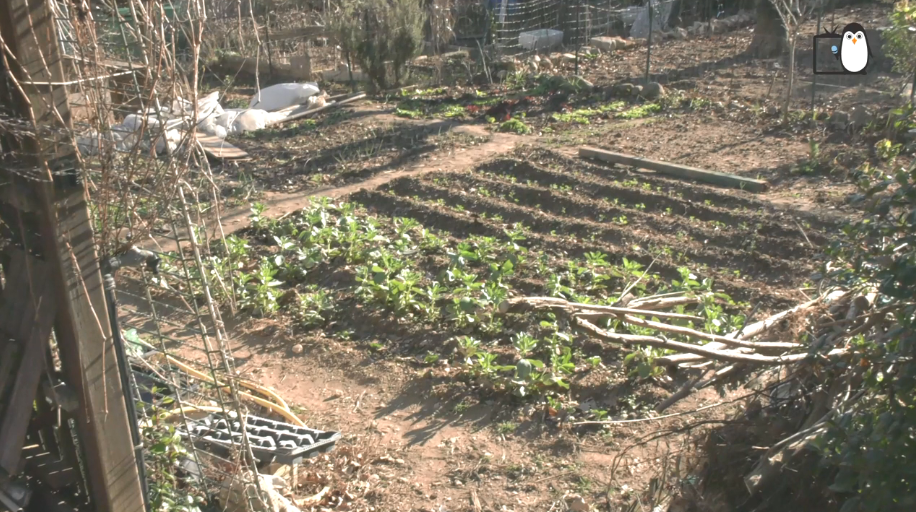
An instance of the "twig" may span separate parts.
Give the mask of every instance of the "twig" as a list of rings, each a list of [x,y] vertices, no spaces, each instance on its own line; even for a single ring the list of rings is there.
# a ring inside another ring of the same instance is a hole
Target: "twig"
[[[630,315],[624,315],[625,322],[662,331],[681,335],[703,340],[719,342],[727,346],[755,349],[756,348],[787,349],[799,348],[801,344],[786,342],[754,342],[732,339],[725,336],[721,336],[703,332],[688,328],[679,326],[675,326],[653,321],[637,318]]]
[[[357,412],[360,406],[362,397],[365,395],[366,391],[367,390],[363,390],[357,399],[353,412]]]
[[[663,401],[658,404],[655,408],[655,413],[660,413],[662,412],[678,401],[690,395],[693,389],[696,385],[699,382],[708,374],[708,370],[701,373],[701,374],[685,383],[682,387]]]
[[[810,240],[800,224],[796,221],[794,222],[810,247],[814,248],[815,246]]]
[[[698,408],[698,409],[649,418],[644,418],[628,420],[587,421],[577,422],[573,422],[572,425],[600,425],[621,424],[643,422],[661,420],[673,417],[682,416],[696,413],[723,405],[733,403],[730,401],[724,401]]]
[[[606,331],[583,319],[575,319],[578,326],[595,336],[606,341],[628,345],[647,345],[682,352],[694,353],[711,359],[742,363],[780,365],[802,361],[810,357],[808,353],[776,356],[767,356],[754,353],[742,353],[735,351],[723,351],[711,350],[706,347],[649,336],[626,334]],[[833,349],[826,356],[835,356],[848,353],[846,349]]]

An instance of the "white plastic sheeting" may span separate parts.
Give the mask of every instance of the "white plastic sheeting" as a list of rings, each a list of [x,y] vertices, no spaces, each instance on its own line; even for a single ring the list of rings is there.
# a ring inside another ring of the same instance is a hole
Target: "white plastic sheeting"
[[[306,102],[308,98],[319,93],[320,90],[316,83],[285,83],[278,84],[262,89],[252,97],[249,104],[249,108],[256,108],[271,112],[284,109],[295,105],[299,105]]]

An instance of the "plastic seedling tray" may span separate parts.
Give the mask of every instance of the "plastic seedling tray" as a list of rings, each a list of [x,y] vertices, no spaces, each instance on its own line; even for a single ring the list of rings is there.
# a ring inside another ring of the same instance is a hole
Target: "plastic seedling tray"
[[[522,32],[519,35],[519,43],[522,48],[529,50],[548,50],[560,45],[563,41],[563,32],[558,30],[548,29],[541,29],[537,30]]]
[[[261,463],[277,462],[284,464],[298,464],[305,458],[331,451],[340,437],[340,433],[317,430],[255,416],[248,416],[245,428],[254,457]],[[180,427],[180,434],[189,438],[198,446],[207,445],[218,450],[224,451],[241,442],[242,434],[242,424],[235,412],[229,412],[228,416],[221,413],[213,413],[189,426],[190,432]]]

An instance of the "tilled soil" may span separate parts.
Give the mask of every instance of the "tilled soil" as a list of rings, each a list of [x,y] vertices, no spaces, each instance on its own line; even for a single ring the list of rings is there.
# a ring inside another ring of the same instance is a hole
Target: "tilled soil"
[[[650,266],[665,279],[677,279],[679,267],[687,267],[702,276],[712,278],[718,287],[739,301],[758,301],[775,308],[796,302],[802,297],[796,290],[816,268],[816,256],[836,225],[829,220],[777,209],[745,193],[690,184],[646,174],[569,160],[545,151],[542,165],[513,159],[499,159],[462,173],[432,174],[397,179],[379,189],[359,192],[352,198],[387,215],[410,217],[459,239],[469,235],[500,236],[510,224],[520,223],[529,229],[526,244],[560,255],[579,258],[592,251],[607,253],[616,264],[625,257]]]

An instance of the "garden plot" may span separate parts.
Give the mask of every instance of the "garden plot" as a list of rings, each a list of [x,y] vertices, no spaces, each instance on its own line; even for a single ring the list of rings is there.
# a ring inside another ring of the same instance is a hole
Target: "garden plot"
[[[656,449],[625,453],[622,446],[659,428],[648,422],[623,431],[573,425],[578,421],[645,417],[680,385],[652,363],[664,350],[645,348],[630,350],[577,333],[564,319],[549,312],[503,312],[499,306],[515,296],[546,296],[601,305],[615,304],[625,295],[643,299],[662,294],[679,299],[676,323],[720,335],[741,328],[753,303],[761,315],[803,302],[803,287],[834,227],[828,220],[775,209],[749,193],[703,186],[563,157],[548,150],[525,148],[458,172],[434,172],[399,177],[375,190],[361,190],[337,202],[316,199],[303,210],[272,220],[259,205],[253,210],[250,227],[226,238],[225,252],[213,258],[214,271],[227,285],[213,288],[219,300],[239,306],[230,326],[241,373],[277,390],[310,426],[345,431],[339,451],[353,455],[375,453],[363,474],[312,461],[299,471],[306,476],[300,494],[306,496],[330,486],[325,505],[343,502],[396,509],[395,504],[430,507],[468,500],[468,481],[491,509],[544,510],[576,493],[592,504],[604,501],[611,467],[627,456],[662,461],[646,464],[630,459],[622,463],[630,475],[616,481],[638,489],[674,455]],[[595,322],[605,329],[655,336],[654,330],[606,318]],[[679,411],[709,404],[715,395],[709,388],[671,409]],[[180,263],[166,258],[161,267],[166,276]],[[792,321],[774,330],[793,337]],[[632,498],[622,494],[613,499],[622,503]],[[402,464],[377,462],[402,459]]]

